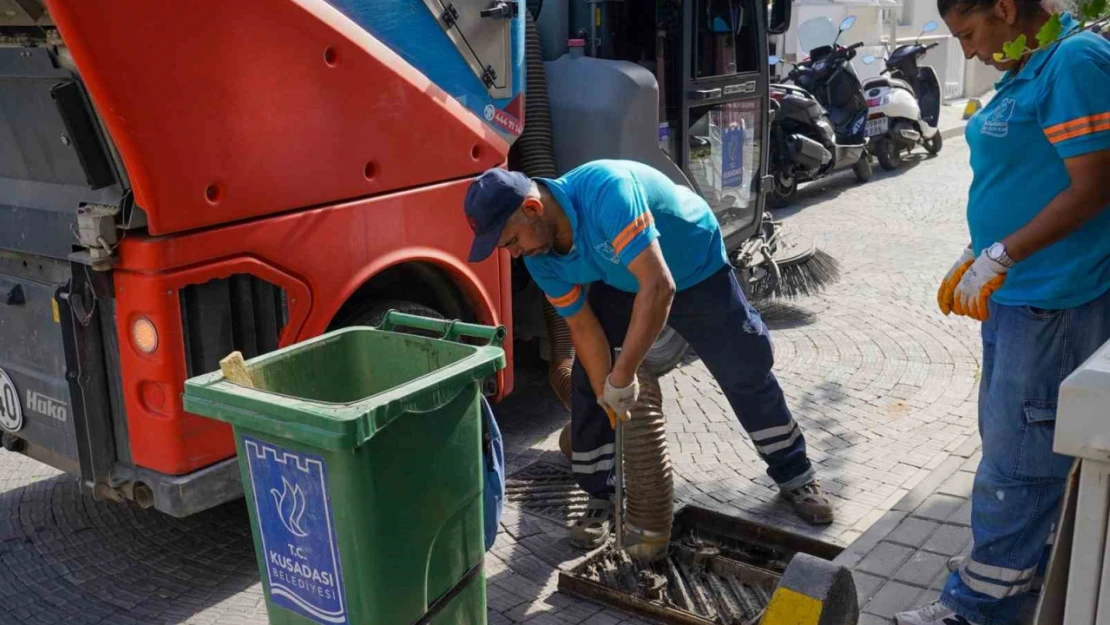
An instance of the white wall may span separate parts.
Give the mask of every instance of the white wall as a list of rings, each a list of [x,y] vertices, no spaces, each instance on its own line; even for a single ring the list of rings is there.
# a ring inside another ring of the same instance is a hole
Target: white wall
[[[803,0],[794,4],[792,12],[791,25],[785,36],[785,58],[793,61],[808,56],[808,50],[801,50],[797,39],[798,25],[812,18],[827,17],[837,26],[847,16],[853,15],[858,19],[851,29],[842,35],[839,42],[849,44],[861,41],[868,45],[879,45],[882,35],[881,22],[878,7],[863,5],[837,3],[825,0]]]
[[[882,7],[831,0],[799,0],[794,3],[790,28],[783,36],[785,48],[778,53],[788,60],[795,61],[808,55],[808,50],[801,50],[797,38],[799,24],[814,17],[828,17],[835,25],[849,15],[855,15],[857,20],[852,29],[841,36],[841,43],[865,42],[853,64],[860,78],[864,80],[879,74],[883,67],[882,59],[886,53],[884,43],[888,44],[892,24],[883,20],[883,9],[889,9],[895,22],[899,17],[900,7]],[[903,42],[915,40],[927,22],[936,21],[939,29],[924,36],[926,40],[939,41],[943,44],[928,52],[921,63],[934,67],[943,88],[946,81],[959,81],[958,73],[963,73],[963,97],[977,97],[991,90],[1001,73],[974,60],[964,63],[958,42],[942,38],[951,35],[936,9],[936,0],[900,0],[912,13],[912,24],[897,27],[897,38]],[[881,59],[872,65],[865,65],[861,59],[869,54]],[[1065,2],[1070,0],[1050,0]]]
[[[1001,77],[1002,73],[998,70],[982,63],[976,59],[971,59],[966,62],[965,81],[965,97],[969,98],[978,97],[994,89],[994,85]]]
[[[935,21],[938,25],[938,29],[929,35],[946,35],[951,34],[938,12],[936,0],[903,0],[903,6],[902,11],[907,11],[912,14],[912,23],[904,26],[899,24],[897,31],[898,39],[916,37],[921,31],[923,26],[930,21]],[[884,29],[889,34],[889,24]]]

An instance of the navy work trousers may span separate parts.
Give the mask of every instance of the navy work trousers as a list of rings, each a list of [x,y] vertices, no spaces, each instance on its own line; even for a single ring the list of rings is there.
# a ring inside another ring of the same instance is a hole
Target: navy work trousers
[[[814,474],[806,453],[805,441],[787,406],[780,385],[772,372],[773,358],[770,335],[758,313],[747,301],[730,266],[694,286],[676,293],[667,323],[690,344],[722,389],[741,424],[768,465],[768,474],[783,490],[791,490],[814,480]],[[594,497],[605,497],[614,491],[614,432],[603,409],[599,406],[584,367],[576,360],[572,375],[572,466],[578,485]],[[611,347],[621,346],[630,322],[635,295],[598,282],[590,285],[587,302],[597,316]]]

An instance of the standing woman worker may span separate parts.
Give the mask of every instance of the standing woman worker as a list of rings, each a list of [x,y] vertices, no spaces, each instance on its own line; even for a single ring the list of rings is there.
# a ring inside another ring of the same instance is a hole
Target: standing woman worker
[[[983,359],[978,408],[983,457],[977,470],[972,497],[973,551],[951,575],[937,603],[895,616],[899,625],[1007,625],[1016,622],[1023,593],[1029,591],[1045,559],[1072,459],[1052,453],[1059,383],[1110,337],[1110,153],[1110,41],[1089,32],[1077,33],[1078,24],[1068,15],[1062,17],[1063,32],[1055,42],[1017,61],[996,62],[992,55],[1023,34],[1030,43],[1050,17],[1037,0],[938,0],[938,10],[967,55],[1005,71],[993,100],[970,120],[965,130],[974,174],[966,210],[972,243],[942,282],[937,298],[941,310],[982,321]]]

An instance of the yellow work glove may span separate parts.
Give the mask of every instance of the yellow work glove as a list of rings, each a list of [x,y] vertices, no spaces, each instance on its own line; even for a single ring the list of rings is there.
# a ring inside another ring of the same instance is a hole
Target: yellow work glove
[[[985,249],[964,273],[957,286],[954,294],[953,311],[960,315],[964,315],[980,321],[985,321],[989,316],[987,303],[989,299],[1004,283],[1008,268],[1000,263],[988,257]]]
[[[948,315],[953,311],[953,298],[956,288],[964,274],[974,261],[975,257],[970,247],[968,247],[948,272],[940,284],[937,295],[938,306],[943,314]]]

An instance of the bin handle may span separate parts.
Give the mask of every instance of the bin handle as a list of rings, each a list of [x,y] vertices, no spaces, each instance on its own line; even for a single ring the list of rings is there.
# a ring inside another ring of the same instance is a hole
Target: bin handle
[[[488,326],[466,323],[455,320],[443,320],[402,313],[390,309],[381,321],[379,329],[383,331],[392,331],[401,327],[442,333],[441,340],[456,341],[460,338],[474,338],[486,341],[488,345],[501,347],[507,333],[504,326]]]

